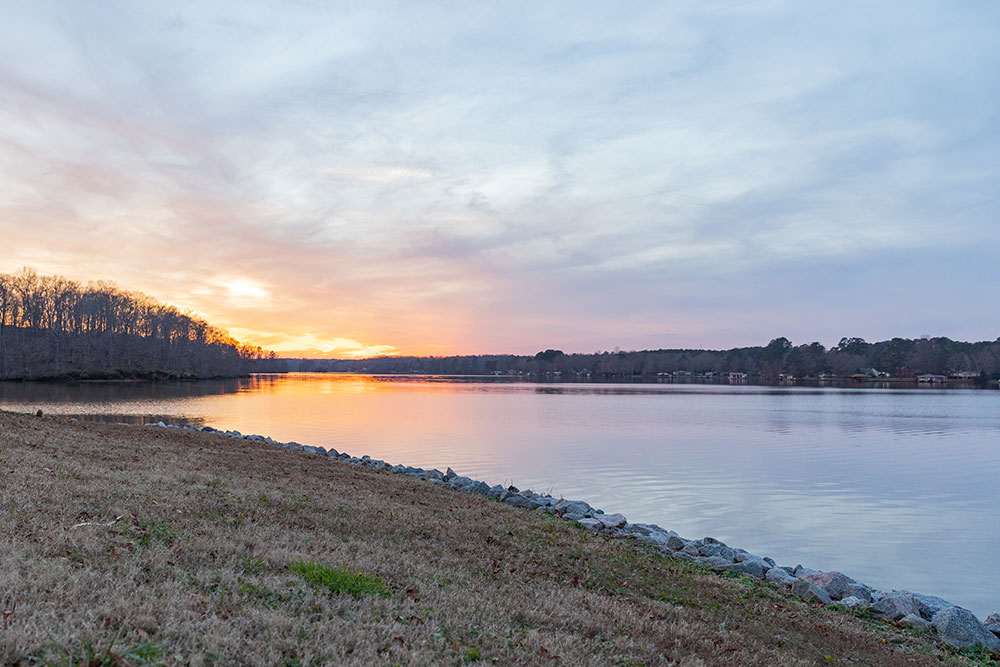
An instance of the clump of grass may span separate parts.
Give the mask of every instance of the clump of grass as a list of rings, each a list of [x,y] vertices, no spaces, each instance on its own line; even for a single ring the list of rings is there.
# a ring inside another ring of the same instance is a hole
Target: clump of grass
[[[361,597],[365,595],[373,595],[383,597],[390,597],[391,591],[382,582],[381,578],[368,575],[361,572],[354,572],[345,568],[326,566],[312,561],[296,560],[289,564],[289,569],[310,585],[318,589],[326,589],[333,594],[346,594],[356,597]]]
[[[85,644],[74,649],[70,649],[55,643],[55,656],[46,655],[32,656],[31,662],[48,667],[55,667],[83,665],[90,667],[118,667],[122,665],[148,666],[164,664],[160,659],[164,652],[163,648],[152,642],[146,642],[120,652],[112,651],[113,643],[104,649],[95,648],[92,644]]]

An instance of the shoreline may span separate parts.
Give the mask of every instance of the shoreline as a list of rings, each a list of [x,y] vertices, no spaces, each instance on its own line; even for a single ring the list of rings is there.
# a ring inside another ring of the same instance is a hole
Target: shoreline
[[[358,457],[319,446],[277,441],[270,437],[254,434],[244,435],[238,431],[165,423],[161,421],[146,426],[212,433],[233,439],[255,441],[365,467],[415,478],[460,492],[486,496],[500,502],[531,511],[544,512],[577,524],[587,530],[615,539],[630,539],[648,544],[667,556],[703,565],[720,572],[732,571],[771,583],[805,601],[840,606],[909,628],[933,632],[944,641],[957,648],[982,647],[1000,654],[1000,613],[994,611],[982,620],[969,610],[933,595],[898,589],[885,590],[869,586],[839,571],[820,571],[802,565],[780,566],[770,557],[756,555],[744,549],[730,546],[714,538],[688,539],[655,524],[631,523],[620,513],[606,513],[582,500],[569,500],[511,486],[493,485],[458,474],[449,467],[444,472],[398,464],[394,465],[365,455]]]
[[[109,664],[467,664],[697,664],[710,666],[846,663],[893,665],[991,665],[991,654],[984,649],[956,649],[932,632],[904,627],[840,605],[805,602],[774,584],[733,570],[715,571],[703,562],[668,555],[637,533],[618,540],[547,511],[518,511],[507,505],[560,502],[550,496],[509,490],[506,500],[452,490],[476,485],[446,470],[434,484],[418,477],[416,469],[335,453],[342,466],[297,443],[269,444],[267,437],[222,436],[192,428],[126,428],[113,424],[0,411],[0,584],[0,664],[89,664],[96,655]],[[592,507],[593,519],[618,523]]]

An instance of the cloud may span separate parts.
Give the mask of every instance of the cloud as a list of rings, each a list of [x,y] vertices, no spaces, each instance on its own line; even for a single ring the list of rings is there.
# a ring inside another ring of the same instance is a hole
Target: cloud
[[[679,345],[760,343],[794,328],[805,338],[836,341],[851,321],[905,336],[932,325],[957,337],[993,337],[1000,320],[955,315],[975,308],[976,286],[1000,279],[995,261],[973,266],[967,259],[1000,240],[995,72],[1000,68],[1000,11],[994,3],[920,3],[905,13],[864,3],[772,3],[617,4],[524,3],[468,10],[461,4],[379,3],[351,8],[311,3],[121,5],[34,4],[18,7],[0,31],[0,197],[1,271],[27,264],[82,280],[107,279],[202,312],[211,321],[260,341],[286,329],[290,344],[324,355],[390,346],[408,352],[536,351],[554,341],[578,349],[645,346],[666,330]],[[912,314],[924,304],[892,284],[929,286],[928,263],[953,291],[937,315]]]

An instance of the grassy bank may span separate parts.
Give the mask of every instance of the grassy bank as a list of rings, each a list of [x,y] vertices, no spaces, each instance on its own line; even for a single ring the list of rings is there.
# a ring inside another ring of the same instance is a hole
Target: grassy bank
[[[0,663],[99,664],[413,664],[776,665],[846,663],[879,664],[971,664],[969,659],[937,646],[932,638],[832,609],[809,606],[753,579],[724,577],[626,541],[613,541],[589,533],[572,524],[431,484],[259,443],[194,432],[85,423],[0,413]]]

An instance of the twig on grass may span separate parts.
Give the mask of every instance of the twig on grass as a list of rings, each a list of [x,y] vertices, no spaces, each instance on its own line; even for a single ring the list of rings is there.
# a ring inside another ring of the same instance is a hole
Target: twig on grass
[[[75,529],[80,527],[89,526],[96,526],[109,527],[115,524],[121,520],[126,515],[121,515],[108,522],[84,522],[73,525],[70,529]]]

